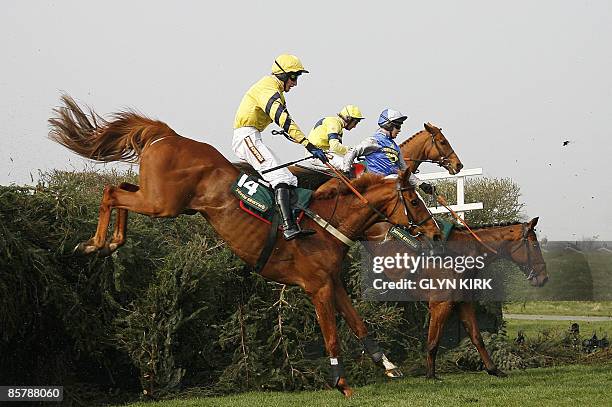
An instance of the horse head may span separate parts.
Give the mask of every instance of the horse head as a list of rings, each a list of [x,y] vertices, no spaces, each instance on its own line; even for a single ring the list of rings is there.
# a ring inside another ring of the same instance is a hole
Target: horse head
[[[459,173],[463,166],[460,160],[450,144],[442,132],[442,129],[437,127],[430,123],[425,123],[424,127],[426,131],[430,136],[431,142],[426,149],[425,152],[427,159],[431,160],[444,168],[452,175]]]
[[[539,218],[537,217],[528,222],[521,224],[521,230],[514,230],[513,242],[509,248],[510,259],[517,263],[532,285],[538,287],[542,286],[547,282],[548,278],[545,261],[544,261],[538,240],[534,230]]]
[[[388,203],[393,205],[388,211],[387,215],[389,219],[390,223],[406,226],[413,235],[422,235],[431,240],[436,241],[441,239],[441,234],[439,228],[425,204],[420,198],[416,192],[415,188],[409,182],[410,171],[406,171],[399,174],[395,182],[395,189],[396,199]]]

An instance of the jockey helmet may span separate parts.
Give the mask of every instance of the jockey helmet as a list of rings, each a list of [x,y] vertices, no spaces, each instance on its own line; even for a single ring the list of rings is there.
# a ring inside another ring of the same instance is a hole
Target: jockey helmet
[[[382,128],[387,130],[391,130],[395,126],[401,126],[408,117],[404,115],[400,112],[396,110],[387,108],[382,111],[379,117],[378,121],[378,125]]]
[[[359,108],[355,105],[345,105],[337,115],[347,122],[352,119],[360,120],[364,119],[364,118]]]
[[[309,71],[305,70],[304,67],[299,58],[293,55],[286,54],[282,54],[276,58],[272,66],[271,70],[272,74],[277,75],[292,75],[298,76],[304,73],[309,73]]]

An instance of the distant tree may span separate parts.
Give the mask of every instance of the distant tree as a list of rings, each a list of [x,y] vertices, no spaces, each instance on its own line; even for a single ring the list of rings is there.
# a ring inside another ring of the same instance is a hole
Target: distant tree
[[[521,211],[525,205],[520,200],[521,195],[519,186],[511,178],[493,178],[483,177],[474,179],[467,179],[465,183],[465,202],[483,202],[483,209],[466,212],[465,220],[471,225],[475,225],[521,221],[524,217]],[[456,204],[456,182],[449,180],[434,182],[438,194],[445,197],[449,204]],[[437,204],[431,196],[422,194],[426,200],[428,206],[436,206]]]

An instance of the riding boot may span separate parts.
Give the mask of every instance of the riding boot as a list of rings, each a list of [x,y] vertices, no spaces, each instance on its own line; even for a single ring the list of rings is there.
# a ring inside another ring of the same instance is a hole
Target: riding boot
[[[306,236],[316,233],[314,230],[306,229],[301,230],[295,221],[291,204],[291,188],[285,184],[280,184],[276,186],[275,193],[275,199],[282,217],[283,223],[283,232],[285,240],[291,240],[297,237]]]

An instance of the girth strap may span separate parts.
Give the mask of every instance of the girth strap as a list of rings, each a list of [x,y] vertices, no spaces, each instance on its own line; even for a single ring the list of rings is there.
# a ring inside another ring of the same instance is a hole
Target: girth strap
[[[255,272],[259,274],[266,264],[273,250],[276,240],[280,223],[280,218],[279,213],[275,212],[272,218],[271,227],[267,237],[263,248],[257,261],[255,268]]]
[[[327,221],[314,212],[307,208],[301,208],[305,213],[305,214],[315,221],[319,225],[324,229],[342,242],[348,246],[352,246],[355,242],[347,237],[334,227]]]

